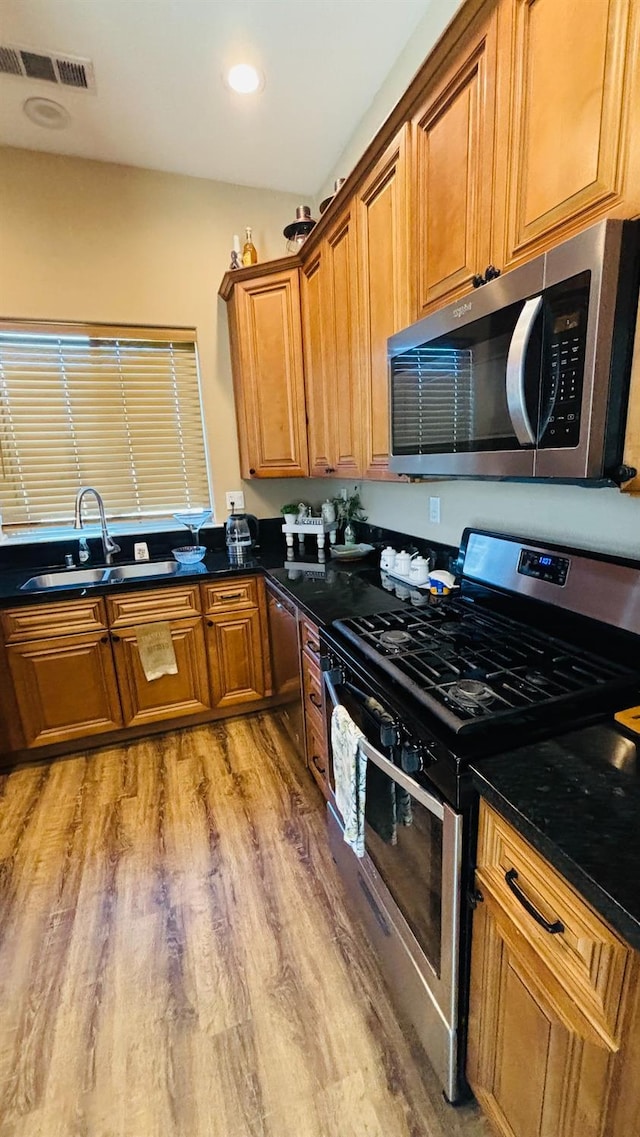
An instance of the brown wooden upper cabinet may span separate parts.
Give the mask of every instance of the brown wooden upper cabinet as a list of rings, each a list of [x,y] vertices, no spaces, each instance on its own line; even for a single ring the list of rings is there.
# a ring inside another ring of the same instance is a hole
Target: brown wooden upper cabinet
[[[235,282],[229,298],[229,321],[241,467],[242,477],[273,477],[304,476],[308,474],[306,423],[298,267],[278,272],[272,272]]]
[[[407,147],[409,127],[405,125],[384,153],[357,194],[356,202],[359,285],[359,306],[360,352],[364,421],[364,477],[371,479],[398,479],[388,471],[389,448],[389,425],[387,339],[412,321],[414,310],[409,272],[408,183],[408,162]]]
[[[455,299],[497,273],[514,267],[604,216],[640,217],[640,4],[634,0],[468,0],[354,171],[352,194],[332,207],[297,258],[226,274],[220,294],[230,302],[230,326],[243,476],[360,476],[370,479],[395,478],[388,471],[389,432],[387,338],[429,311]],[[631,431],[624,458],[637,466],[640,444]],[[640,405],[640,356],[638,352],[632,388],[633,407]]]
[[[431,90],[426,102],[414,116],[412,127],[413,177],[412,193],[415,206],[412,212],[414,262],[417,275],[418,316],[467,291],[485,275],[487,267],[499,257],[493,243],[494,138],[496,89],[497,13],[493,13],[476,22],[453,60]]]
[[[508,81],[503,83],[498,112],[498,175],[505,202],[503,268],[507,268],[558,242],[572,230],[584,227],[602,215],[635,216],[640,208],[639,149],[632,137],[640,116],[637,66],[632,59],[637,38],[638,11],[634,0],[591,0],[585,5],[573,0],[504,0],[501,6],[500,61],[509,60]]]
[[[301,270],[301,288],[310,475],[316,477],[331,476],[352,477],[361,475],[361,418],[360,365],[357,336],[358,300],[355,226],[350,209],[333,226],[315,254]]]

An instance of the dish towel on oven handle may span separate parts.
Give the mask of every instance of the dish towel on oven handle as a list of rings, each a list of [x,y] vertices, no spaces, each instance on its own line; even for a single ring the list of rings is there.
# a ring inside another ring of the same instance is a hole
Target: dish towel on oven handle
[[[344,822],[344,840],[351,847],[358,857],[363,857],[365,850],[364,818],[367,759],[360,749],[360,742],[364,739],[364,735],[343,706],[339,705],[333,708],[331,723],[331,742],[334,774],[336,803]]]

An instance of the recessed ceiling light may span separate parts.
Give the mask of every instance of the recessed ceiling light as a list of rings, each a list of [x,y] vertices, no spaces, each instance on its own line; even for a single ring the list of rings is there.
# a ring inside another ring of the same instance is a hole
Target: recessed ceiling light
[[[249,64],[241,63],[230,68],[226,75],[225,81],[227,85],[234,91],[241,94],[253,94],[264,86],[264,78],[256,68]]]
[[[71,116],[65,107],[53,100],[41,97],[30,97],[23,103],[23,111],[30,120],[37,125],[51,129],[63,129],[71,123]]]

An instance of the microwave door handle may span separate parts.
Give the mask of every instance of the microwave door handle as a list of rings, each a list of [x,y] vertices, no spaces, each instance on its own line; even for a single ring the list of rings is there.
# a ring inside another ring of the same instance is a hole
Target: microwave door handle
[[[521,445],[535,445],[537,440],[530,421],[525,401],[525,370],[527,350],[535,321],[542,305],[542,296],[538,296],[526,301],[515,327],[508,354],[506,368],[506,389],[508,409],[516,437]]]

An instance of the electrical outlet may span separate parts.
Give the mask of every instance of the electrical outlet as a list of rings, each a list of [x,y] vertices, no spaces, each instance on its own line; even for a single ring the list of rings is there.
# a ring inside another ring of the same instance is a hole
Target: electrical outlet
[[[429,521],[433,524],[439,524],[441,519],[440,514],[440,496],[430,496],[429,501]]]
[[[226,491],[226,506],[227,510],[244,511],[245,505],[244,492],[239,490],[235,491]]]
[[[342,500],[346,502],[348,498],[348,491],[347,487],[342,487],[340,491],[340,496]]]
[[[134,557],[135,561],[149,561],[149,552],[147,542],[136,542],[134,545]]]

